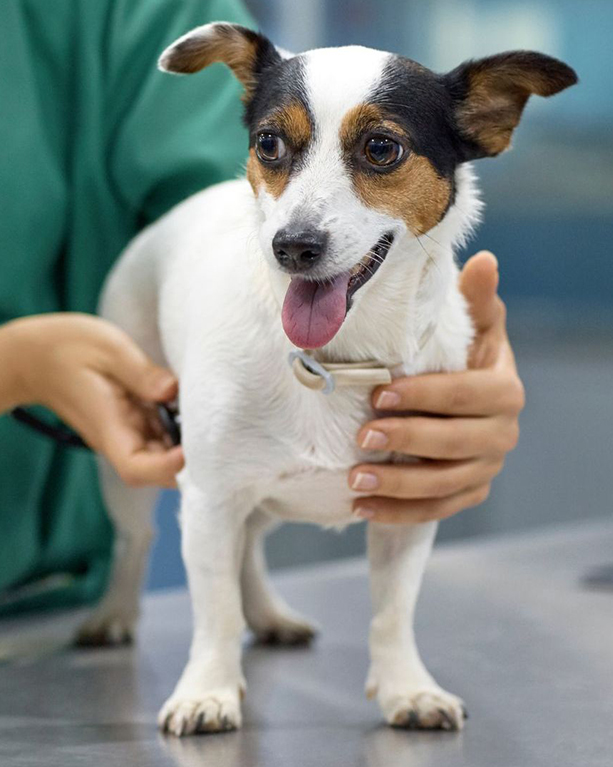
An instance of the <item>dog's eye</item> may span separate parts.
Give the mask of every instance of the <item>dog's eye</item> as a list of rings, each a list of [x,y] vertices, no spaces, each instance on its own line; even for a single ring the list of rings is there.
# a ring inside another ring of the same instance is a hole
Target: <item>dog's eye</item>
[[[283,158],[287,152],[286,146],[282,138],[271,133],[261,133],[257,135],[256,152],[259,158],[265,162],[273,162]]]
[[[404,151],[402,146],[397,142],[389,138],[382,136],[376,136],[369,139],[365,147],[365,154],[367,159],[370,163],[379,167],[387,166],[395,164],[402,156]]]

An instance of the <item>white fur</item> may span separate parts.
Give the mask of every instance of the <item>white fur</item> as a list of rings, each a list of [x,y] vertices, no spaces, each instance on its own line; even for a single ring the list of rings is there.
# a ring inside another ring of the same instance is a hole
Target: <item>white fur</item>
[[[458,287],[453,248],[468,235],[480,208],[471,171],[466,165],[457,172],[457,201],[430,235],[417,241],[401,222],[365,207],[356,196],[340,163],[338,129],[343,113],[362,98],[379,76],[386,54],[359,48],[308,53],[307,83],[320,138],[306,166],[277,202],[264,194],[256,201],[245,179],[220,184],[188,199],[143,233],[129,247],[109,279],[102,304],[103,314],[127,330],[154,358],[171,366],[180,379],[186,469],[181,473],[183,550],[193,602],[195,629],[189,661],[175,691],[160,713],[160,723],[176,734],[240,725],[240,692],[245,686],[240,664],[240,639],[245,619],[260,636],[272,632],[282,638],[308,636],[313,629],[269,591],[260,547],[259,534],[276,519],[297,520],[338,527],[357,521],[350,513],[355,494],[347,486],[347,469],[370,456],[356,448],[354,438],[360,426],[373,415],[367,390],[339,389],[329,397],[303,388],[294,378],[286,360],[292,347],[281,327],[280,307],[289,278],[277,269],[270,250],[272,236],[301,207],[317,211],[332,234],[333,254],[325,268],[337,272],[357,262],[389,227],[398,235],[381,269],[360,291],[337,337],[317,355],[324,360],[376,360],[393,367],[396,375],[464,368],[472,330]],[[413,638],[412,617],[421,578],[437,525],[432,523],[399,529],[370,525],[369,542],[374,613],[370,642],[372,663],[367,683],[389,722],[402,721],[413,710],[423,726],[462,724],[461,701],[437,686],[422,664]],[[119,578],[118,593],[107,598],[92,627],[134,621],[117,607],[126,601],[134,605],[139,583]],[[119,530],[129,529],[136,492],[102,476]],[[435,323],[434,334],[422,350],[418,341],[428,324]],[[131,531],[131,551],[142,549],[138,535]]]

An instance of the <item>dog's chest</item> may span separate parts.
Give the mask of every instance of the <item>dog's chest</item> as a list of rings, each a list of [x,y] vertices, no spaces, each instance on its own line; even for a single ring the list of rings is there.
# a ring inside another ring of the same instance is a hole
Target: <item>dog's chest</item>
[[[350,523],[360,520],[352,515],[352,503],[357,494],[348,488],[348,469],[336,470],[309,468],[304,468],[281,474],[275,481],[271,482],[268,493],[260,504],[265,511],[284,520],[313,523],[323,526],[343,527]]]
[[[368,390],[339,390],[330,396],[300,389],[295,392],[295,398],[288,434],[291,438],[288,442],[284,460],[279,469],[263,489],[266,497],[264,504],[268,511],[285,519],[313,522],[325,526],[343,526],[358,519],[352,516],[352,503],[357,494],[348,487],[348,470],[357,463],[367,460],[383,461],[388,454],[372,455],[360,449],[356,440],[358,432],[365,422],[373,416]]]

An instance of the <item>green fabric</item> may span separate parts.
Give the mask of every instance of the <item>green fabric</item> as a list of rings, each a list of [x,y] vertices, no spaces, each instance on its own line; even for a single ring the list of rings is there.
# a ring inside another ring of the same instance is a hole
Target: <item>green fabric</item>
[[[103,279],[124,246],[142,227],[197,190],[236,175],[245,159],[247,140],[241,121],[238,84],[220,64],[191,77],[176,77],[156,71],[156,59],[168,43],[194,26],[218,19],[252,24],[239,0],[1,0],[0,15],[0,322],[32,313],[71,310],[94,312]],[[81,451],[63,449],[5,417],[0,419],[0,614],[31,608],[65,606],[92,601],[101,595],[108,577],[112,531],[101,501],[93,457]],[[16,602],[6,602],[16,587],[36,583],[46,578],[45,587]]]

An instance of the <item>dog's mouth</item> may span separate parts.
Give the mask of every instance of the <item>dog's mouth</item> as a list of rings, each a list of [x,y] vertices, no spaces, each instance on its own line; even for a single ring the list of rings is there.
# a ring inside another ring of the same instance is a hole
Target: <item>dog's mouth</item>
[[[372,278],[385,259],[393,243],[394,239],[393,233],[388,233],[382,236],[373,247],[350,272],[351,276],[349,282],[347,290],[347,311],[351,308],[353,295],[367,282]]]
[[[388,233],[381,237],[366,255],[350,270],[325,281],[308,280],[303,277],[293,277],[285,297],[282,312],[282,323],[287,336],[295,346],[306,349],[315,349],[328,344],[338,332],[352,304],[353,295],[371,279],[385,259],[394,241],[394,234]]]

